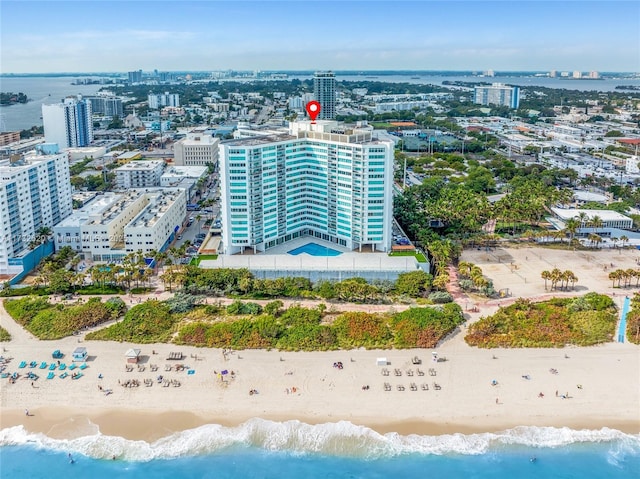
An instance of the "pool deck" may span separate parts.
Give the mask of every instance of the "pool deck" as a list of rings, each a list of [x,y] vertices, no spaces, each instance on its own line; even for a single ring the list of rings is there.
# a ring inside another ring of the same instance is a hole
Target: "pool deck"
[[[265,253],[238,255],[221,255],[215,260],[204,260],[200,262],[200,268],[246,268],[250,270],[307,271],[412,271],[418,268],[417,260],[412,256],[391,257],[386,253],[380,252],[376,253],[351,251],[345,248],[332,243],[309,237],[296,239],[273,248]],[[326,246],[342,252],[339,256],[312,256],[306,253],[295,255],[288,254],[286,252],[309,243],[315,243],[322,246]]]

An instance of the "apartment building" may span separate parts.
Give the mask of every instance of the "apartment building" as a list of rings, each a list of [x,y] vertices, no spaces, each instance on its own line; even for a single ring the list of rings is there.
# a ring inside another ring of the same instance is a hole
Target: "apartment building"
[[[12,132],[0,132],[0,146],[5,146],[20,141],[20,132],[18,131],[14,131]]]
[[[48,105],[42,104],[42,114],[44,129],[45,141],[49,143],[57,143],[60,150],[71,147],[77,147],[88,146],[93,140],[92,106],[90,101],[83,99],[81,95],[75,97],[70,97],[66,98],[60,103]]]
[[[314,99],[319,102],[321,106],[321,110],[318,119],[334,119],[336,114],[336,83],[335,74],[330,71],[322,72],[320,71],[315,73],[313,81],[314,87]]]
[[[111,193],[98,196],[78,210],[70,217],[53,228],[56,249],[66,246],[70,246],[87,258],[97,262],[118,262],[128,253],[139,251],[146,253],[153,250],[162,251],[168,247],[186,216],[186,193],[182,188],[160,189],[133,189],[121,194]]]
[[[513,109],[517,109],[519,106],[519,87],[506,85],[501,83],[494,83],[490,86],[476,86],[474,89],[474,103],[484,105],[491,105],[506,106]]]
[[[202,129],[197,129],[187,133],[186,137],[178,141],[174,144],[174,160],[176,166],[205,166],[209,164],[217,164],[219,151],[219,139]]]
[[[0,275],[7,275],[11,276],[29,272],[38,263],[32,264],[29,246],[41,228],[50,228],[73,213],[68,159],[66,154],[40,156],[32,154],[16,161],[0,161]]]
[[[308,121],[291,122],[288,130],[282,134],[227,141],[221,144],[221,178],[223,245],[225,254],[235,254],[251,247],[254,252],[263,251],[292,239],[305,236],[316,237],[352,249],[370,248],[370,250],[387,251],[391,245],[393,169],[393,142],[374,138],[372,128],[364,123],[351,128],[335,121],[319,120],[315,124]]]
[[[179,107],[180,105],[179,94],[171,94],[167,92],[161,94],[149,94],[148,99],[149,109],[158,109],[164,107]]]
[[[147,161],[131,161],[115,169],[116,179],[116,187],[119,189],[142,188],[160,186],[160,179],[165,167],[165,162],[161,160],[149,160]]]

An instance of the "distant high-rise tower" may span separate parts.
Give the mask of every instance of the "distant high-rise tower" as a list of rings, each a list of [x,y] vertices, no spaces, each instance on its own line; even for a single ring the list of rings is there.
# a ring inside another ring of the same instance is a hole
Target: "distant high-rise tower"
[[[139,71],[134,71],[128,72],[128,80],[129,84],[137,83],[141,83],[142,81],[142,70],[137,70]]]
[[[57,143],[60,149],[87,146],[93,141],[92,109],[91,102],[79,95],[76,97],[69,97],[64,99],[62,103],[48,105],[42,104],[42,112],[45,140],[51,143]]]
[[[474,89],[474,103],[485,105],[497,105],[506,106],[513,109],[517,109],[519,106],[519,87],[513,86],[509,86],[499,83],[494,83],[490,86],[476,86]]]
[[[326,72],[316,72],[314,76],[314,98],[321,104],[321,109],[318,119],[335,119],[336,111],[336,85],[335,74],[330,71]]]

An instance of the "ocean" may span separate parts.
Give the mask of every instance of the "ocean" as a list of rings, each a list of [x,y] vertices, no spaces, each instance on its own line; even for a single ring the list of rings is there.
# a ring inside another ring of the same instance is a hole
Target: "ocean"
[[[4,479],[109,478],[167,478],[176,479],[199,478],[232,479],[265,478],[281,479],[350,478],[448,478],[494,479],[561,478],[637,478],[640,470],[640,435],[624,433],[610,429],[576,431],[565,428],[520,427],[500,433],[485,434],[428,436],[388,434],[382,435],[364,427],[345,422],[309,425],[296,421],[278,422],[254,419],[234,428],[211,425],[177,433],[152,443],[96,434],[72,440],[52,439],[40,434],[29,434],[20,426],[0,430],[0,477]]]
[[[0,92],[24,92],[32,101],[26,103],[0,107],[0,131],[15,131],[29,128],[33,126],[42,126],[41,111],[41,105],[58,102],[66,96],[81,94],[86,96],[95,94],[101,87],[110,85],[71,85],[75,77],[0,77]],[[491,81],[523,86],[538,86],[585,91],[593,90],[606,92],[615,90],[617,85],[631,85],[640,86],[640,78],[589,80],[585,79],[573,80],[558,78],[534,77],[498,77],[490,78],[467,76],[440,76],[415,73],[405,75],[337,75],[337,81],[375,81],[396,83],[405,82],[415,84],[428,84],[441,85],[444,80],[471,82],[478,81],[493,82]],[[290,76],[289,79],[308,79],[313,77],[307,76]]]

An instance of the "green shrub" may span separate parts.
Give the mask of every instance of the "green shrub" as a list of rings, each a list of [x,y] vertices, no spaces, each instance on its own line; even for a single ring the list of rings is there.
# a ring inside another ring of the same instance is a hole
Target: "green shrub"
[[[11,337],[8,331],[5,329],[1,327],[0,328],[0,342],[4,342],[12,340],[11,339]]]
[[[70,305],[58,304],[54,305],[49,303],[45,298],[35,297],[27,297],[22,299],[5,301],[5,308],[9,314],[28,330],[40,339],[57,339],[68,336],[81,329],[95,326],[118,317],[123,311],[124,303],[120,304],[116,302],[108,304],[101,302],[100,298],[92,298],[83,304]]]
[[[126,341],[141,343],[166,342],[170,339],[176,320],[169,310],[169,307],[165,304],[156,300],[149,300],[144,303],[133,306],[125,315],[123,319],[117,323],[112,325],[107,328],[86,335],[86,339]]]
[[[494,315],[484,318],[470,326],[469,331],[465,339],[468,344],[481,347],[562,347],[568,344],[585,346],[610,341],[613,337],[617,320],[613,302],[608,297],[594,293],[590,293],[580,298],[554,298],[547,301],[536,303],[521,299],[506,308],[500,308]]]
[[[453,297],[449,293],[445,291],[436,291],[429,294],[428,298],[432,303],[436,304],[440,304],[449,303],[453,301]]]
[[[379,348],[384,348],[389,346],[392,335],[387,323],[387,318],[382,315],[363,312],[349,312],[341,315],[335,320],[332,326],[336,333],[339,348],[345,349],[363,347],[370,349]]]

